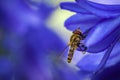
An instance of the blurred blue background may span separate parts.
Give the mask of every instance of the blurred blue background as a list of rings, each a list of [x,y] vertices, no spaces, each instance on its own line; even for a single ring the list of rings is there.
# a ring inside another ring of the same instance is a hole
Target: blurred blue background
[[[0,0],[0,80],[85,80],[89,79],[89,70],[87,71],[83,69],[90,65],[90,70],[94,68],[95,67],[91,67],[92,66],[97,65],[99,64],[103,54],[94,56],[94,54],[89,54],[93,57],[97,57],[89,62],[84,64],[84,56],[88,56],[88,52],[86,55],[80,54],[82,52],[76,51],[75,50],[75,54],[71,64],[66,63],[67,52],[68,48],[65,52],[64,56],[60,59],[58,59],[59,56],[69,41],[70,35],[71,37],[72,32],[67,30],[64,26],[64,24],[65,20],[75,13],[73,12],[67,11],[60,9],[59,5],[61,1],[62,2],[67,1],[74,2],[74,0]],[[79,68],[79,66],[80,65],[76,66],[81,60],[83,65],[82,69]],[[101,3],[107,3],[107,1],[103,2]],[[110,2],[110,4],[113,3],[114,5],[114,2]],[[93,64],[89,65],[91,64],[90,63],[94,63]]]
[[[60,0],[1,0],[0,3],[0,80],[61,80],[61,76],[59,75],[63,75],[63,80],[74,79],[74,76],[77,76],[74,70],[75,69],[71,70],[70,66],[68,66],[66,62],[59,60],[58,58],[64,48],[67,44],[69,37],[72,33],[70,32],[64,28],[64,21],[73,13],[61,10],[59,7]],[[69,76],[69,75],[74,75],[70,77]]]

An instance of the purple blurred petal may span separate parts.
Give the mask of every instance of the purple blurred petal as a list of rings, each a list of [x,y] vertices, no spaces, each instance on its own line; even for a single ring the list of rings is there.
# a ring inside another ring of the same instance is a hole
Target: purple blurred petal
[[[89,29],[93,27],[99,22],[101,21],[101,18],[98,17],[93,15],[77,14],[76,14],[72,16],[66,20],[64,25],[65,25],[67,29],[72,30],[72,31],[78,28],[79,26],[80,28],[83,32],[84,32]]]
[[[34,25],[35,26],[41,24],[40,17],[37,13],[28,6],[29,5],[24,2],[26,1],[16,0],[10,0],[12,1],[6,0],[8,1],[2,0],[0,3],[0,18],[1,16],[0,20],[0,22],[1,20],[0,25],[6,29],[6,30],[15,32],[20,33],[21,33],[21,34],[25,32],[30,25]]]
[[[118,35],[118,36],[113,42],[107,50],[102,59],[102,60],[94,73],[94,75],[98,74],[101,70],[103,70],[104,67],[113,49],[116,44],[120,38],[120,35]]]
[[[60,4],[60,7],[63,9],[69,10],[75,12],[85,14],[92,14],[80,6],[76,3],[70,2],[64,2]]]
[[[102,51],[106,49],[113,41],[114,39],[118,37],[118,34],[120,34],[120,26],[119,28],[120,24],[119,26],[120,22],[119,23],[120,19],[119,17],[114,19],[109,19],[104,21],[101,23],[100,23],[97,25],[96,25],[95,29],[94,27],[92,31],[91,29],[91,31],[85,40],[85,44],[88,48],[88,52],[94,52],[92,53]]]
[[[119,55],[120,49],[119,50],[120,44],[120,42],[118,41],[111,53],[110,57],[108,58],[111,59],[116,59],[114,58],[119,57],[120,53]],[[111,62],[111,64],[112,64],[112,63]]]
[[[90,54],[86,55],[78,62],[77,66],[82,70],[91,72],[95,71],[98,66],[98,65],[100,62],[102,58],[104,52],[97,54]]]
[[[22,39],[24,40],[22,45],[21,47],[21,51],[22,49],[23,53],[21,57],[24,57],[25,61],[30,61],[28,62],[36,63],[38,61],[43,59],[44,58],[43,56],[51,55],[49,54],[50,52],[55,54],[56,52],[56,55],[60,54],[60,50],[61,52],[63,48],[64,49],[65,44],[64,43],[56,34],[47,28],[46,27],[45,25],[41,25],[41,27],[39,28],[34,29],[36,28],[29,28],[28,32],[24,35]],[[38,58],[41,57],[40,59]]]
[[[106,54],[106,49],[105,51],[97,53],[98,54],[91,54],[91,53],[86,55],[81,59],[77,65],[79,67],[83,70],[87,71],[91,71],[89,72],[94,71],[95,71],[100,63],[104,54]],[[110,56],[109,57],[108,62],[107,60],[106,67],[108,67],[114,65],[118,62],[120,61],[120,57],[119,59],[120,53],[119,55],[120,51],[119,48],[120,44],[118,41],[117,43],[113,49]]]
[[[107,7],[107,5],[105,6],[106,8],[103,8],[104,5],[101,4],[100,5],[96,3],[95,4],[93,2],[87,1],[86,0],[76,0],[81,7],[89,11],[89,12],[93,13],[94,15],[100,16],[100,17],[104,17],[104,18],[116,17],[116,16],[120,16],[119,10],[120,11],[120,8],[119,8],[120,6],[108,5],[108,7]],[[113,9],[108,9],[107,11],[106,8],[111,8],[113,6],[113,8],[116,10],[113,10]],[[97,6],[99,6],[98,8]],[[102,6],[102,8],[100,6]],[[90,3],[89,2],[90,2]],[[93,4],[92,3],[93,3]],[[94,4],[94,5],[93,5]],[[111,6],[111,7],[110,6]],[[104,10],[105,9],[105,10]]]
[[[91,77],[92,73],[87,71],[82,70],[78,70],[80,71],[78,72],[80,77],[80,80],[91,80]]]
[[[100,9],[108,11],[120,12],[120,5],[117,4],[113,5],[105,4],[101,4],[89,1],[88,2],[89,4],[94,7]]]
[[[7,57],[0,56],[0,75],[10,74],[12,72],[12,68],[14,66],[10,63],[12,63],[10,59]]]

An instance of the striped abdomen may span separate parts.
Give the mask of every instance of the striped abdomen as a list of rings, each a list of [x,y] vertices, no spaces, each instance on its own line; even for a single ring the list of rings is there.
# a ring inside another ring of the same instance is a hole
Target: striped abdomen
[[[68,63],[70,63],[73,57],[74,51],[74,47],[70,47],[70,49],[68,55]]]

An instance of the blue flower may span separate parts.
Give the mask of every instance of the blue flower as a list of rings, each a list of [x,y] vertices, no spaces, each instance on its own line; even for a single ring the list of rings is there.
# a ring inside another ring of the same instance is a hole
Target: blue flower
[[[83,57],[79,62],[77,65],[79,67],[83,70],[91,72],[95,71],[97,68],[102,59],[102,58],[104,55],[106,51],[105,49],[105,51],[97,53],[98,54],[88,54]],[[119,49],[120,43],[118,42],[113,49],[111,53],[111,55],[110,55],[105,67],[113,66],[114,65],[118,62],[120,61],[119,57],[120,55],[119,53],[120,51]],[[87,67],[88,66],[90,67]]]
[[[16,70],[15,79],[19,80],[23,79],[28,80],[60,80],[58,79],[67,80],[75,80],[73,79],[79,80],[79,75],[78,75],[76,70],[72,68],[71,68],[63,61],[59,60],[57,55],[60,54],[65,45],[64,44],[58,36],[51,31],[48,29],[47,29],[45,25],[41,25],[41,27],[39,28],[29,28],[28,32],[22,37],[22,45],[19,51],[21,52],[19,56],[17,56],[17,60],[18,60],[17,64],[18,68]],[[61,76],[62,74],[62,78]]]
[[[104,66],[110,55],[111,52],[113,55],[111,55],[110,59],[112,59],[113,58],[114,54],[118,55],[118,52],[113,52],[117,50],[114,46],[117,45],[118,42],[120,38],[120,21],[120,5],[110,5],[100,4],[85,0],[76,0],[76,2],[64,2],[60,4],[61,8],[64,9],[69,10],[77,13],[66,20],[64,25],[65,25],[67,29],[72,31],[79,27],[85,35],[87,35],[86,39],[83,41],[86,46],[88,47],[87,52],[92,53],[101,53],[101,51],[104,55],[102,60],[97,68],[95,73],[98,73]],[[87,58],[88,58],[93,61],[95,56],[91,57],[91,58],[87,56],[85,62],[80,62],[81,63],[80,65],[84,64],[85,63],[87,64]],[[91,67],[91,70],[95,69],[95,67]],[[99,61],[102,59],[98,60]],[[116,58],[115,56],[114,58]],[[84,67],[86,67],[85,65]],[[116,50],[113,50],[114,49]]]
[[[1,27],[2,27],[7,31],[17,32],[15,33],[18,34],[24,34],[27,30],[27,28],[31,27],[35,27],[44,23],[46,20],[51,14],[55,9],[54,7],[50,7],[46,4],[48,3],[39,3],[39,6],[33,4],[33,2],[31,2],[28,0],[27,1],[21,0],[1,0],[0,3],[0,23]]]
[[[1,52],[4,54],[4,58],[1,54],[0,57],[0,79],[5,80],[79,80],[79,77],[76,70],[70,67],[63,61],[59,60],[58,56],[61,52],[63,49],[65,45],[64,43],[52,30],[48,29],[48,26],[46,26],[46,21],[50,15],[53,10],[53,8],[51,8],[46,4],[48,3],[39,3],[39,5],[34,4],[28,1],[20,0],[1,0],[0,3],[0,24],[1,28],[0,29],[3,30],[3,40],[0,42],[4,44],[0,46],[0,51],[2,47],[3,48],[5,49]],[[34,9],[33,6],[38,8],[38,10]],[[1,35],[0,38],[1,40]],[[62,78],[61,76],[62,74]]]

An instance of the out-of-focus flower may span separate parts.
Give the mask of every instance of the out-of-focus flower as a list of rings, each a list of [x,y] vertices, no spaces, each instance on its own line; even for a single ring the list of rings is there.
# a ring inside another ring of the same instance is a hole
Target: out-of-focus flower
[[[26,2],[27,1],[21,0],[1,0],[0,3],[0,18],[1,16],[0,21],[1,28],[2,26],[6,31],[10,31],[15,32],[18,34],[21,34],[25,32],[28,27],[34,25],[34,26],[37,25],[41,24],[41,19],[39,15],[32,9],[30,8]]]
[[[68,30],[72,30],[72,31],[78,28],[79,26],[83,33],[85,33],[87,35],[86,39],[83,41],[87,47],[87,52],[92,53],[104,53],[102,54],[94,56],[87,56],[85,57],[86,59],[81,60],[84,61],[86,62],[81,62],[80,62],[79,66],[82,65],[82,69],[83,68],[89,71],[90,70],[96,70],[96,72],[96,73],[101,70],[104,66],[108,58],[109,60],[117,58],[115,56],[119,54],[119,51],[118,48],[114,47],[116,44],[116,47],[118,43],[119,44],[118,40],[120,39],[120,20],[120,5],[108,5],[96,3],[86,0],[76,0],[76,2],[65,2],[60,4],[62,9],[64,9],[72,11],[77,13],[65,21],[65,25]],[[103,58],[100,64],[97,68],[97,69],[94,67],[100,62],[102,55],[103,57]],[[92,65],[89,69],[89,64],[90,64],[92,64],[93,60],[94,60],[95,60],[93,66]],[[93,58],[96,57],[96,56],[100,58],[100,60],[96,58],[95,59]],[[112,54],[110,58],[109,57],[110,55],[111,52]],[[89,63],[88,60],[92,62],[90,63]],[[114,52],[117,50],[118,52]],[[116,62],[118,61],[114,61],[114,63]],[[85,63],[85,65],[83,64]],[[113,49],[114,48],[114,51]],[[103,55],[104,54],[104,57]],[[88,61],[88,64],[87,63]]]
[[[40,2],[39,5],[34,4],[34,2],[27,1],[23,0],[1,0],[0,3],[0,20],[1,32],[3,33],[2,38],[0,37],[2,45],[1,44],[0,49],[3,48],[1,51],[0,56],[0,80],[79,80],[79,77],[77,73],[76,74],[76,70],[70,67],[63,61],[59,60],[58,56],[56,55],[59,55],[64,47],[65,46],[63,41],[51,30],[47,28],[46,23],[46,21],[50,15],[53,10],[54,12],[54,8],[49,7],[49,5],[47,5],[47,3]],[[62,74],[62,78],[61,76]]]
[[[73,79],[75,74],[71,72],[70,74],[69,71],[71,71],[69,67],[64,63],[59,63],[59,60],[57,55],[61,52],[64,47],[64,43],[51,31],[49,30],[44,26],[41,27],[36,29],[32,28],[30,28],[26,34],[22,37],[23,41],[22,45],[20,50],[18,50],[22,53],[18,56],[17,60],[19,58],[17,65],[19,66],[16,73],[15,79],[22,79],[20,78],[27,80],[55,80],[60,78],[59,75],[63,75],[62,79],[65,80],[69,79],[68,75],[73,75]],[[67,69],[69,68],[69,70]]]
[[[54,5],[52,1],[46,0],[37,0],[39,1],[32,0],[28,0],[28,3],[31,8],[39,12],[38,14],[40,15],[43,20],[44,18],[44,20],[49,18],[49,17],[52,13],[57,7],[57,5]],[[47,3],[47,4],[46,5],[46,3]]]
[[[11,63],[12,63],[10,59],[8,57],[4,56],[1,56],[0,54],[0,80],[11,80],[13,75],[12,76],[13,71],[13,68],[11,67],[13,67]]]
[[[31,27],[35,27],[44,23],[45,21],[55,9],[54,7],[51,7],[47,4],[43,2],[43,1],[39,3],[39,5],[32,4],[36,2],[34,1],[28,0],[24,1],[26,0],[1,0],[0,3],[0,23],[1,27],[2,27],[7,31],[12,31],[17,33],[18,34],[22,34],[26,32],[27,30],[27,28]]]

